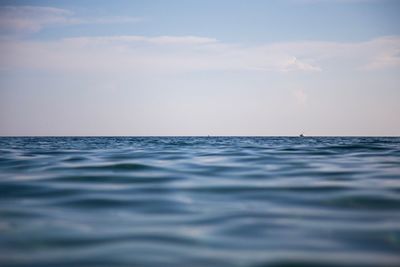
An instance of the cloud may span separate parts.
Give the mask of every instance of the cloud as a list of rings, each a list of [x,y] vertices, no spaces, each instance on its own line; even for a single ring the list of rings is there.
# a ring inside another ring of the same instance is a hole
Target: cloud
[[[285,71],[297,70],[308,71],[321,71],[321,69],[319,67],[311,65],[311,64],[299,61],[296,57],[293,57],[283,63],[282,70]]]
[[[212,38],[193,36],[162,36],[152,37],[133,35],[125,35],[121,36],[117,36],[95,37],[85,37],[65,38],[64,41],[77,44],[84,45],[101,45],[111,45],[126,44],[145,43],[159,45],[197,45],[206,44],[217,43],[216,39]]]
[[[362,69],[369,70],[374,70],[390,68],[399,67],[400,65],[400,37],[393,37],[389,37],[383,38],[376,40],[370,44],[370,49],[373,49],[375,52],[374,56],[362,67]]]
[[[193,36],[157,36],[156,37],[129,35],[123,36],[87,37],[67,38],[55,41],[37,41],[17,40],[0,42],[0,48],[6,60],[0,63],[1,69],[18,68],[49,69],[53,70],[60,69],[82,71],[117,71],[179,72],[194,71],[257,71],[266,72],[270,71],[287,72],[299,71],[304,72],[314,72],[321,69],[309,63],[307,57],[301,56],[300,60],[295,51],[282,51],[273,46],[245,46],[220,42],[213,38]]]
[[[73,12],[67,10],[50,7],[16,6],[7,6],[3,7],[0,7],[0,32],[36,32],[42,29],[44,26],[52,24],[62,24],[73,23],[74,19],[71,18]]]
[[[45,27],[59,25],[90,24],[100,24],[123,23],[129,23],[141,21],[143,18],[133,17],[123,17],[119,16],[95,18],[85,18],[77,16],[71,11],[64,9],[49,7],[27,6],[4,6],[0,8],[0,34],[22,34],[38,32]]]
[[[139,17],[119,16],[110,16],[110,17],[90,18],[77,18],[76,21],[77,24],[109,24],[128,23],[134,23],[139,22],[144,20],[143,18]]]
[[[384,68],[400,66],[400,51],[392,51],[394,52],[390,52],[384,53],[375,58],[369,63],[365,66],[363,67],[368,70],[384,69]]]
[[[292,0],[290,1],[294,3],[307,4],[313,4],[326,3],[330,4],[331,3],[340,3],[344,4],[359,3],[377,2],[382,0]]]
[[[293,91],[293,96],[298,104],[302,105],[302,106],[306,105],[308,99],[308,95],[306,94],[304,90],[300,89]]]
[[[316,42],[318,41],[276,43],[260,45],[244,45],[221,42],[213,38],[194,36],[152,36],[126,35],[124,36],[80,37],[48,41],[8,40],[0,41],[0,48],[2,59],[0,63],[0,69],[33,69],[57,71],[86,72],[150,73],[148,74],[179,72],[202,71],[240,71],[266,73],[270,72],[287,73],[306,73],[317,74],[322,71],[333,70],[344,72],[355,71],[362,71],[380,68],[395,68],[400,66],[398,54],[400,50],[400,37],[395,37],[374,39],[366,42],[340,43],[334,42]]]

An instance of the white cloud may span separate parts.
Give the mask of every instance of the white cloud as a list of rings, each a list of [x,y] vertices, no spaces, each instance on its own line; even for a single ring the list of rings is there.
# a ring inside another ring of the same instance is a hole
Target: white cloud
[[[215,39],[195,36],[160,36],[156,37],[138,36],[108,36],[104,37],[90,37],[68,38],[56,41],[39,42],[27,41],[3,41],[0,46],[6,59],[0,63],[2,69],[8,68],[61,69],[83,71],[93,71],[100,70],[117,71],[182,72],[197,70],[215,71],[221,70],[239,71],[273,71],[286,72],[301,71],[306,72],[319,70],[319,68],[308,63],[306,57],[301,60],[296,57],[296,52],[279,51],[273,46],[251,47],[219,42]]]
[[[375,58],[363,68],[370,70],[381,69],[385,68],[392,67],[400,66],[400,51],[397,51],[393,53],[390,52],[384,53]]]
[[[321,69],[319,67],[311,65],[311,64],[299,61],[296,57],[292,57],[285,62],[283,63],[282,68],[283,71],[299,70],[304,71],[321,71]]]
[[[217,40],[213,38],[200,37],[196,36],[162,36],[152,37],[132,35],[125,35],[121,36],[92,37],[90,37],[65,38],[64,41],[77,44],[78,45],[110,45],[127,44],[144,43],[160,45],[197,45],[206,44],[217,43]]]
[[[308,95],[306,94],[304,90],[300,89],[296,89],[298,90],[293,91],[293,96],[298,104],[302,105],[302,106],[306,105],[308,99]]]
[[[344,3],[342,4],[357,3],[373,2],[382,1],[380,0],[291,0],[291,2],[295,3],[306,4],[310,4],[327,3]]]
[[[344,43],[326,42],[295,42],[277,43],[253,46],[225,43],[212,38],[192,36],[140,36],[130,35],[124,36],[86,37],[68,38],[54,41],[0,40],[0,49],[3,59],[0,63],[0,69],[41,69],[67,71],[84,71],[93,72],[102,71],[126,73],[138,72],[159,73],[198,71],[246,71],[290,73],[297,72],[317,73],[326,69],[344,71],[400,67],[398,53],[400,46],[400,37],[380,38],[365,42]]]
[[[71,17],[73,13],[67,10],[49,7],[18,6],[7,6],[3,7],[0,7],[0,30],[3,32],[34,32],[38,31],[47,25],[54,24],[60,24],[73,23],[74,21]]]
[[[128,23],[133,23],[143,21],[144,19],[140,17],[119,16],[118,16],[113,16],[109,17],[91,18],[77,18],[76,20],[78,24],[109,24]]]
[[[400,37],[387,37],[385,38],[381,38],[376,40],[370,44],[370,49],[373,49],[375,52],[374,56],[362,67],[362,69],[371,70],[383,69],[387,68],[400,67]]]
[[[112,17],[90,18],[79,17],[69,10],[50,7],[26,6],[4,6],[0,8],[0,33],[4,34],[27,33],[39,32],[43,27],[58,25],[87,24],[100,24],[123,23],[129,23],[141,21],[143,18],[133,17],[126,17],[116,16]]]

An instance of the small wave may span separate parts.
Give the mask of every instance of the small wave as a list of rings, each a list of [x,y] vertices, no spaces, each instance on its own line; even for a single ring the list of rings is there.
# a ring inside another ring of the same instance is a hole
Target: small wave
[[[400,250],[400,138],[333,137],[137,137],[45,137],[41,138],[0,138],[0,266],[238,266],[397,266],[400,261],[398,254]]]

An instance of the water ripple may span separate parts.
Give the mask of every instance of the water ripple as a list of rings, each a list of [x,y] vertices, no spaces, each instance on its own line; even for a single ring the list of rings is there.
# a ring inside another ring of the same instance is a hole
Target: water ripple
[[[175,137],[5,137],[0,139],[0,266],[265,266],[400,266],[400,138],[389,137]]]

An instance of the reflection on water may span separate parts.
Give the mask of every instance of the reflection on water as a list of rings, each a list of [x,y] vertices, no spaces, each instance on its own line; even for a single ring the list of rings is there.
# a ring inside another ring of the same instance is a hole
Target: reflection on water
[[[400,138],[363,138],[211,137],[167,137],[43,138],[0,138],[0,266],[7,266],[396,266],[400,264]]]

